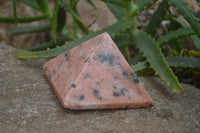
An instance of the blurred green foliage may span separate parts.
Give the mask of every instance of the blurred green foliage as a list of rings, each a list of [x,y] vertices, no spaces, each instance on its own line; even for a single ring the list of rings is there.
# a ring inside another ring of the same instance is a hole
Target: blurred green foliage
[[[40,32],[52,30],[54,41],[48,42],[27,48],[26,49],[33,52],[22,53],[17,55],[18,58],[42,58],[55,57],[72,48],[104,32],[108,32],[120,48],[124,49],[126,57],[130,64],[131,64],[134,71],[154,70],[155,74],[161,77],[175,93],[183,92],[183,89],[175,74],[179,76],[179,78],[185,77],[186,74],[191,75],[191,72],[199,76],[200,70],[200,26],[199,19],[195,17],[192,11],[184,1],[185,0],[162,0],[150,19],[147,27],[143,30],[139,29],[137,25],[137,15],[157,2],[159,0],[138,0],[137,2],[133,2],[133,0],[102,0],[119,21],[101,30],[92,33],[84,23],[77,10],[77,4],[79,0],[57,0],[54,9],[50,11],[50,6],[48,0],[13,0],[14,18],[4,17],[0,17],[0,23],[26,23],[43,20],[49,20],[49,23],[43,25],[20,27],[11,30],[10,34],[22,34]],[[43,13],[41,14],[43,15],[31,17],[18,17],[16,9],[17,2],[21,2]],[[155,35],[163,20],[168,20],[170,24],[169,32],[164,33],[158,37]],[[68,27],[66,24],[66,13],[68,13],[72,16],[73,22],[73,32],[69,32]],[[175,8],[184,18],[185,20],[178,19],[173,16],[170,10],[171,7]],[[187,45],[186,41],[189,39],[192,40],[194,49],[187,49]],[[140,50],[133,55],[131,50],[134,47]],[[86,1],[97,10],[95,4],[90,0]],[[61,38],[56,38],[56,34],[60,34]],[[185,72],[186,73],[181,74],[182,71],[189,71],[189,74]],[[197,0],[198,4],[199,0]]]

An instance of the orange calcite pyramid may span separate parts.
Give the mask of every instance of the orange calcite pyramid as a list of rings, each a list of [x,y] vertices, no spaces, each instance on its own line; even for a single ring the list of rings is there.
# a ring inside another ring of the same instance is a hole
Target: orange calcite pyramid
[[[115,44],[112,40],[108,33],[103,33],[70,50],[51,60],[44,64],[43,68],[47,77],[54,89],[60,101],[64,107],[72,109],[99,109],[122,108],[132,108],[149,107],[154,103],[135,74]]]

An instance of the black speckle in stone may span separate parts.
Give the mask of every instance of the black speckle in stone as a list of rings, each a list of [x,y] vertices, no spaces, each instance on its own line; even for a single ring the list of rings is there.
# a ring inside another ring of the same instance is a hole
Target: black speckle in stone
[[[128,89],[124,88],[122,88],[120,92],[121,92],[122,95],[125,95],[125,92],[128,92]]]
[[[55,71],[54,69],[53,74],[56,74],[56,70]]]
[[[84,62],[86,63],[90,63],[89,57],[87,58],[86,58]]]
[[[98,44],[105,42],[104,41],[103,37],[102,39],[101,37],[97,43]]]
[[[115,57],[113,54],[109,53],[102,53],[98,55],[98,59],[101,61],[99,62],[112,66],[114,65]]]
[[[131,73],[132,79],[133,77],[133,81],[136,85],[139,81],[139,79],[138,79],[136,74],[135,73]]]
[[[94,96],[100,100],[102,100],[102,97],[100,95],[98,90],[96,88],[93,93],[94,93]]]
[[[114,89],[118,89],[117,88],[114,84],[113,87]]]
[[[114,79],[118,79],[118,76],[116,75],[115,74]]]
[[[67,61],[68,61],[70,57],[70,55],[69,51],[64,54],[66,62]]]
[[[127,76],[128,74],[128,73],[124,71],[122,74],[122,75]]]
[[[125,95],[125,92],[128,92],[128,89],[123,88],[119,91],[121,92],[115,92],[112,94],[116,97],[123,95]]]
[[[140,95],[140,91],[136,92],[139,94],[137,95]]]
[[[60,73],[58,76],[59,79],[60,75]]]
[[[95,84],[100,85],[100,82],[96,81]]]
[[[72,82],[71,87],[75,88],[77,86],[73,83]]]
[[[78,100],[83,100],[84,99],[84,95],[80,95],[80,96],[75,95],[74,98],[76,98]]]
[[[62,62],[58,64],[58,68],[60,68],[62,64]]]
[[[116,97],[120,96],[122,94],[120,93],[115,92],[112,94]]]
[[[84,95],[82,95],[78,98],[81,100],[85,99],[84,98]]]
[[[131,73],[132,76],[135,76],[135,73]]]
[[[137,84],[139,81],[139,80],[136,76],[133,80],[133,82]]]
[[[88,79],[86,78],[91,77],[91,74],[90,73],[86,73],[84,76],[84,79]]]

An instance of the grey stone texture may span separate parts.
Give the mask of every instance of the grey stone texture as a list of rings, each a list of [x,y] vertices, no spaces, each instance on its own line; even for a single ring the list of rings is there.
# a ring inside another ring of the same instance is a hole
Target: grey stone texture
[[[139,109],[126,109],[104,110],[81,110],[75,111],[63,108],[60,103],[51,86],[47,80],[42,69],[42,65],[48,60],[42,59],[21,60],[16,58],[16,53],[22,52],[22,51],[0,43],[0,133],[77,133],[134,133],[138,132],[145,133],[199,133],[200,129],[200,89],[194,87],[193,85],[183,84],[182,85],[186,93],[182,94],[174,94],[158,77],[146,76],[138,76],[146,89],[154,101],[154,106],[147,109],[143,108]]]

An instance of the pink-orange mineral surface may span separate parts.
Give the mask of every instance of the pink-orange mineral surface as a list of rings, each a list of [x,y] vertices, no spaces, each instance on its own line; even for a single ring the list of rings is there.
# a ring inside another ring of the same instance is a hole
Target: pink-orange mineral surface
[[[123,56],[115,44],[112,40],[108,33],[103,33],[74,48],[51,60],[44,64],[43,68],[47,77],[54,89],[60,101],[64,107],[72,109],[99,109],[122,108],[131,108],[150,107],[153,103],[151,98]]]

